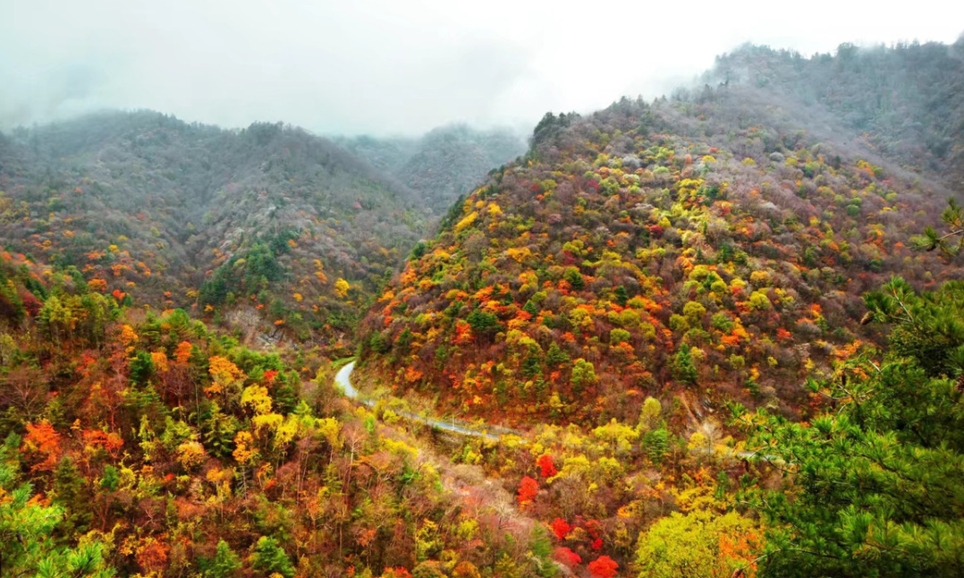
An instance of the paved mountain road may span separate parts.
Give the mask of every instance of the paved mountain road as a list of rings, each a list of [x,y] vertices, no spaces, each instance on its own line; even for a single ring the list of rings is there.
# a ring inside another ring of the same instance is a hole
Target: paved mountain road
[[[455,434],[495,441],[500,440],[500,435],[489,431],[480,430],[465,422],[460,422],[431,418],[404,411],[394,412],[405,419],[425,424],[431,427]],[[378,401],[363,396],[351,383],[351,377],[356,361],[352,361],[340,369],[335,376],[335,383],[342,389],[346,396],[369,407],[374,407]],[[729,448],[718,448],[731,451],[731,456],[742,459],[746,458],[759,457],[767,461],[775,461],[779,459],[772,456],[760,455],[755,452],[743,451],[734,452]],[[526,443],[523,432],[502,427],[493,428],[503,434],[515,435],[523,438],[521,443]],[[693,449],[692,453],[712,453],[711,449]]]
[[[397,415],[409,420],[419,422],[441,430],[461,435],[481,438],[498,442],[500,436],[496,434],[474,428],[467,424],[421,416],[410,412],[396,411]],[[340,369],[335,377],[335,382],[344,392],[347,397],[358,401],[369,407],[375,407],[376,400],[365,398],[360,393],[351,383],[350,377],[355,365],[354,360]],[[497,428],[504,433],[522,436],[521,432],[504,428]]]

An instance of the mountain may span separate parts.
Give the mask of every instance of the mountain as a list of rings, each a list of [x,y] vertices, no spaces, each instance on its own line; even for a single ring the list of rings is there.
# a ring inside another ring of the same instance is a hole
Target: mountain
[[[508,129],[477,130],[465,125],[453,125],[437,128],[416,139],[395,138],[391,139],[379,139],[364,137],[335,139],[338,144],[415,191],[437,213],[444,213],[459,196],[467,194],[492,170],[525,153],[526,145],[519,135]]]
[[[748,45],[718,58],[715,68],[704,76],[707,83],[735,82],[756,87],[772,101],[783,102],[833,118],[831,122],[858,133],[880,154],[898,160],[909,169],[942,178],[959,193],[964,189],[964,78],[964,41],[964,36],[951,46],[938,43],[915,43],[863,48],[849,44],[841,45],[834,56],[827,54],[805,59],[798,53]]]
[[[421,196],[327,140],[281,124],[256,124],[237,132],[189,123],[154,112],[107,113],[0,135],[0,425],[0,553],[2,574],[97,577],[190,575],[207,577],[353,575],[404,578],[445,575],[478,576],[480,567],[532,576],[554,566],[545,532],[515,508],[510,494],[485,482],[480,470],[450,464],[396,419],[351,405],[332,384],[333,358],[352,353],[352,331],[369,298],[428,228],[432,212]]]
[[[802,381],[825,371],[854,340],[880,338],[859,324],[865,310],[860,296],[897,272],[923,288],[960,273],[942,266],[933,255],[912,252],[909,238],[935,223],[951,192],[942,174],[909,162],[915,157],[873,145],[894,137],[886,130],[866,136],[840,116],[857,105],[811,103],[805,95],[819,91],[825,77],[804,75],[796,81],[813,86],[795,102],[792,88],[775,92],[752,67],[744,82],[732,81],[649,103],[625,99],[594,115],[547,115],[535,129],[532,148],[525,158],[498,171],[451,211],[436,239],[420,245],[368,314],[363,326],[361,364],[372,378],[430,399],[441,411],[523,425],[539,420],[601,424],[612,418],[634,421],[646,396],[679,399],[689,414],[717,411],[732,399],[805,418],[814,408]],[[749,47],[722,62],[715,74],[725,76],[735,62],[753,62],[761,50],[763,63],[797,58]],[[846,47],[836,56],[801,60],[800,68],[821,67],[827,58],[840,67],[850,56]],[[934,76],[920,75],[921,86],[905,93],[926,93]],[[900,48],[886,54],[899,64],[907,59]],[[916,111],[926,103],[907,98],[904,105]]]
[[[535,128],[527,153],[502,167],[510,141],[451,126],[418,140],[324,139],[279,123],[226,131],[149,112],[101,114],[0,136],[0,574],[22,576],[465,578],[958,576],[964,549],[964,285],[960,263],[964,224],[954,164],[960,151],[957,46],[902,46],[809,57],[749,46],[721,58],[702,84],[650,102],[625,99],[593,114],[547,114]],[[372,398],[358,404],[332,382],[357,350],[352,383]],[[443,413],[482,423],[452,426]]]
[[[61,268],[76,267],[97,290],[132,296],[137,304],[160,309],[197,306],[199,314],[216,315],[249,336],[272,334],[336,347],[349,342],[357,307],[353,302],[372,292],[427,229],[429,220],[421,200],[410,190],[378,172],[329,141],[281,124],[255,124],[239,132],[188,123],[154,112],[103,113],[57,124],[15,131],[0,144],[0,184],[3,225],[0,241],[8,250]]]

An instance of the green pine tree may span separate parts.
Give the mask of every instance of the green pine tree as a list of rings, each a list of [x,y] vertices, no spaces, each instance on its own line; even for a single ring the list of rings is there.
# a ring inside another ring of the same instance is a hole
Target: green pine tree
[[[872,319],[894,324],[890,347],[879,364],[873,351],[859,353],[837,367],[833,380],[810,384],[814,391],[835,400],[836,408],[801,425],[760,411],[751,432],[767,459],[794,473],[792,492],[755,489],[749,493],[769,528],[762,575],[785,577],[866,576],[884,577],[961,576],[964,571],[964,384],[964,348],[960,323],[964,316],[964,285],[950,282],[934,293],[917,294],[900,279],[896,279],[865,298]]]
[[[293,578],[295,570],[290,560],[284,550],[279,546],[278,542],[275,538],[262,536],[255,546],[253,557],[253,567],[262,572],[267,576],[276,573],[280,574],[286,578]]]
[[[673,373],[676,379],[685,384],[690,385],[696,385],[698,377],[697,371],[692,359],[690,346],[686,344],[682,344],[674,357],[673,368]]]
[[[204,572],[204,576],[208,578],[229,578],[236,576],[237,572],[242,566],[240,558],[230,547],[229,544],[222,539],[217,546],[214,558],[206,562]]]
[[[30,483],[19,484],[17,478],[18,465],[15,460],[20,439],[11,435],[0,450],[0,495],[5,496],[0,501],[0,575],[6,577],[35,576],[43,578],[109,578],[116,575],[106,562],[108,546],[98,540],[84,537],[76,547],[65,545],[54,537],[63,533],[64,509],[59,505],[44,506],[30,500],[34,497],[33,489]]]

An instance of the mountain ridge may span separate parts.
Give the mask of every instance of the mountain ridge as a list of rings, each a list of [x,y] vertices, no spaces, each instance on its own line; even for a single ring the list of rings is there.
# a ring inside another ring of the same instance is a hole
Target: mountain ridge
[[[317,314],[350,316],[346,290],[334,288],[341,277],[364,293],[377,287],[380,279],[427,229],[429,222],[411,190],[381,175],[328,140],[279,124],[254,124],[244,130],[228,131],[204,125],[191,125],[155,112],[105,114],[18,132],[8,137],[9,154],[2,161],[0,186],[13,213],[7,214],[2,242],[15,252],[44,254],[44,259],[65,267],[72,265],[106,282],[107,289],[131,293],[142,303],[161,309],[197,303],[197,293],[229,262],[244,281],[203,293],[216,299],[198,303],[201,308],[231,306],[238,297],[255,296],[252,305],[269,308],[267,322],[302,317],[290,335],[308,339],[311,328],[322,329]],[[324,339],[343,339],[352,325],[349,320]],[[247,264],[254,250],[265,270],[251,270]],[[295,293],[314,302],[302,306]],[[157,284],[155,271],[165,278]]]
[[[420,248],[370,311],[364,325],[360,368],[401,392],[414,391],[435,400],[442,410],[478,417],[506,416],[516,425],[539,413],[563,421],[633,419],[644,396],[699,389],[700,396],[719,409],[728,399],[774,406],[789,416],[808,411],[805,391],[788,385],[812,370],[828,370],[837,350],[858,337],[877,339],[858,324],[863,306],[858,296],[882,283],[885,272],[900,270],[918,286],[931,286],[935,274],[955,276],[929,256],[909,251],[909,238],[936,222],[952,183],[932,173],[918,174],[903,167],[909,158],[878,146],[893,135],[885,131],[871,139],[822,110],[827,129],[805,130],[815,114],[750,83],[724,83],[648,103],[625,99],[593,115],[547,115],[534,131],[534,146],[524,159],[495,174],[451,213],[438,237]]]

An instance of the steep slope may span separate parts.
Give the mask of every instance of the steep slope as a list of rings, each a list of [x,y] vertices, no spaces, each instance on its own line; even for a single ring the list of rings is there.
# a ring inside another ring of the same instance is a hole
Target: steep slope
[[[477,130],[465,125],[454,125],[437,128],[417,139],[377,139],[369,137],[335,140],[338,144],[415,191],[435,213],[444,213],[459,196],[467,194],[481,181],[490,170],[506,163],[525,153],[526,147],[519,135],[507,129]]]
[[[72,278],[5,253],[0,255],[0,490],[0,549],[4,576],[283,576],[358,575],[394,578],[441,575],[439,568],[455,569],[457,576],[480,576],[477,568],[508,567],[522,575],[536,575],[550,565],[547,534],[513,508],[510,495],[485,483],[476,468],[452,466],[399,426],[380,421],[374,412],[350,405],[329,383],[334,367],[315,352],[254,351],[176,310],[159,316],[121,305]]]
[[[718,58],[716,68],[705,76],[708,83],[741,83],[756,87],[775,102],[792,103],[810,110],[830,113],[836,122],[862,135],[880,154],[897,159],[912,170],[937,174],[958,192],[964,191],[964,91],[964,36],[951,46],[938,43],[899,44],[891,48],[879,47],[861,48],[848,44],[840,46],[836,53],[807,58],[790,51],[778,51],[763,47],[747,46]]]
[[[795,107],[785,107],[752,86],[731,85],[652,105],[625,100],[589,117],[548,115],[535,130],[534,147],[523,162],[508,166],[453,209],[436,240],[420,246],[365,319],[360,366],[398,389],[428,395],[445,411],[521,424],[536,420],[602,423],[613,417],[635,421],[644,397],[689,392],[689,411],[698,414],[733,399],[776,408],[789,415],[807,414],[813,401],[800,384],[861,336],[862,294],[898,270],[915,283],[931,285],[944,270],[931,255],[910,252],[908,238],[936,220],[948,191],[883,159],[844,126],[831,124],[809,133]]]
[[[426,217],[410,191],[379,174],[328,141],[280,124],[256,124],[240,132],[189,124],[154,112],[100,114],[70,122],[16,132],[5,139],[0,152],[0,184],[3,226],[0,241],[9,249],[62,268],[75,265],[98,290],[133,294],[136,302],[159,308],[195,305],[211,315],[221,311],[245,332],[257,331],[261,319],[278,324],[286,335],[335,342],[347,335],[357,308],[351,303],[372,291],[426,229]]]

